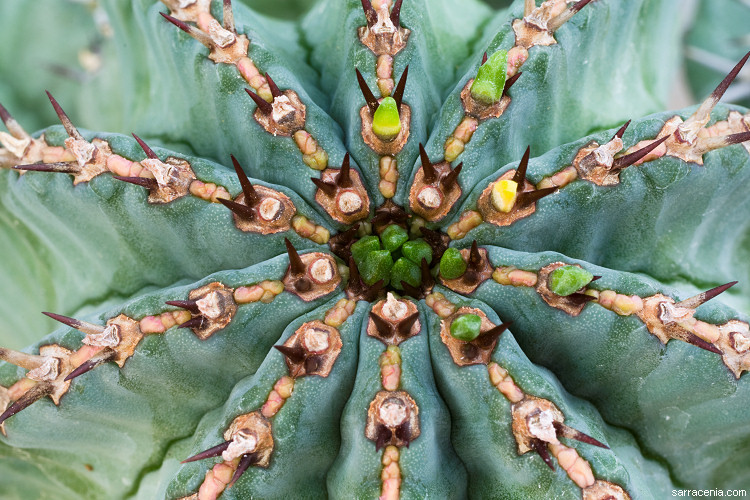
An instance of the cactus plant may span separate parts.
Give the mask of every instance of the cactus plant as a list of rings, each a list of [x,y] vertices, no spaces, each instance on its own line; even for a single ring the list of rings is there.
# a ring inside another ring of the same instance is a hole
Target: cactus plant
[[[4,256],[0,365],[0,465],[4,498],[525,498],[642,499],[667,497],[678,488],[743,488],[748,478],[750,331],[748,324],[748,199],[743,188],[750,182],[750,111],[718,102],[750,56],[740,58],[699,107],[662,112],[680,53],[675,0],[518,0],[497,10],[475,0],[319,0],[302,16],[308,2],[279,2],[287,20],[270,18],[232,0],[102,0],[95,24],[77,5],[53,3],[32,15],[15,1],[1,7],[10,38],[28,30],[31,17],[79,19],[91,70],[74,85],[44,78],[53,112],[61,122],[30,134],[22,123],[50,118],[27,101],[35,76],[46,73],[23,56],[42,49],[64,62],[75,45],[55,25],[2,59],[18,58],[28,76],[3,68],[0,165],[0,248]],[[52,323],[64,325],[37,341]]]

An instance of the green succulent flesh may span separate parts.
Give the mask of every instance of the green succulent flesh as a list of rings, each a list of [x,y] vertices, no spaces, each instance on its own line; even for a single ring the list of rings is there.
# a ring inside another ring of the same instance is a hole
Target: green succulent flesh
[[[593,278],[593,274],[585,270],[575,266],[564,266],[553,270],[549,277],[549,287],[552,292],[561,296],[568,296],[583,288],[590,283]]]
[[[460,340],[467,341],[471,341],[477,338],[480,334],[481,322],[481,318],[474,314],[464,314],[457,317],[451,322],[450,331],[452,336]]]
[[[395,138],[401,130],[401,124],[398,106],[395,100],[391,97],[385,97],[379,105],[373,116],[373,121],[372,128],[374,133],[380,138],[387,141]]]
[[[420,239],[416,240],[413,240],[404,242],[401,249],[404,257],[415,263],[420,263],[424,259],[430,265],[432,261],[432,250],[428,243]]]
[[[380,236],[380,238],[383,243],[383,247],[387,250],[392,253],[400,248],[409,238],[407,231],[400,226],[393,224],[386,228]]]
[[[0,315],[0,496],[4,499],[58,499],[435,498],[601,499],[596,487],[618,488],[632,499],[669,498],[676,489],[747,489],[750,388],[750,222],[750,110],[717,104],[688,138],[696,107],[668,113],[663,111],[682,54],[677,0],[599,0],[586,6],[551,0],[524,18],[527,2],[427,0],[363,3],[353,0],[234,1],[231,24],[222,2],[195,2],[200,19],[173,2],[103,0],[94,6],[9,0],[0,10],[0,116],[7,126],[0,131]],[[709,94],[744,54],[740,3],[719,9],[702,2],[686,42],[733,62],[718,72],[715,59],[689,49],[688,77],[701,96]],[[519,188],[511,211],[492,208],[493,185],[512,178]],[[77,127],[51,125],[57,115],[39,104],[48,88]],[[661,137],[671,137],[635,164],[628,155]],[[184,19],[199,41],[159,16],[159,12]],[[746,68],[724,98],[743,89]],[[573,16],[557,27],[552,11]]]
[[[457,279],[465,273],[467,266],[466,262],[460,252],[454,248],[448,248],[440,259],[440,275],[447,279]]]
[[[421,280],[421,268],[411,260],[405,257],[401,257],[395,262],[391,271],[391,275],[390,279],[394,288],[403,289],[402,282],[405,282],[414,287],[420,286]]]
[[[479,69],[477,75],[471,87],[471,95],[476,99],[486,104],[495,103],[501,98],[506,79],[507,53],[505,50],[497,50]]]

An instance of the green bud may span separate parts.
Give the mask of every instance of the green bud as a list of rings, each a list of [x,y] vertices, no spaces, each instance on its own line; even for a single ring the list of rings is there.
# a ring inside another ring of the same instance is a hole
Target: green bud
[[[567,296],[572,294],[589,284],[593,278],[593,274],[577,266],[569,265],[555,269],[549,276],[548,283],[549,289],[554,293],[561,296]]]
[[[498,102],[501,98],[505,84],[506,77],[507,53],[505,50],[497,50],[479,69],[477,75],[471,87],[471,94],[474,99],[488,105]]]
[[[402,290],[403,288],[401,284],[402,281],[411,285],[417,288],[421,283],[421,268],[407,258],[401,257],[395,263],[391,271],[391,285],[395,288]]]
[[[372,285],[382,279],[384,280],[384,284],[388,284],[391,271],[394,264],[389,251],[385,250],[376,250],[368,253],[364,258],[359,266],[360,274],[365,284]]]
[[[396,101],[391,97],[385,97],[380,103],[373,117],[373,123],[372,128],[376,136],[382,140],[387,141],[394,139],[399,134],[401,127],[399,112]]]
[[[443,278],[448,279],[456,279],[463,275],[467,267],[466,263],[458,250],[454,248],[448,248],[444,253],[440,261],[440,273]]]
[[[392,253],[408,240],[408,234],[406,230],[400,226],[392,224],[383,231],[380,237],[384,248]]]
[[[402,253],[406,258],[417,264],[421,265],[422,259],[426,259],[429,265],[432,261],[432,247],[422,239],[407,241],[401,246]]]
[[[453,337],[460,340],[469,342],[478,337],[481,331],[481,326],[482,320],[478,315],[472,314],[464,314],[455,318],[451,323],[450,328],[450,332]]]
[[[366,236],[353,243],[351,247],[351,252],[354,260],[357,266],[361,266],[361,264],[366,255],[372,251],[381,250],[380,240],[377,236],[372,235]]]

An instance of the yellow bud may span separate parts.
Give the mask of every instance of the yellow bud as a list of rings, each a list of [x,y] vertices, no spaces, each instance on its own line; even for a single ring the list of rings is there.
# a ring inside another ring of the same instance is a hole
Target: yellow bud
[[[518,183],[511,180],[500,180],[495,183],[492,190],[492,203],[495,209],[502,212],[507,213],[511,211],[515,203],[517,196]]]

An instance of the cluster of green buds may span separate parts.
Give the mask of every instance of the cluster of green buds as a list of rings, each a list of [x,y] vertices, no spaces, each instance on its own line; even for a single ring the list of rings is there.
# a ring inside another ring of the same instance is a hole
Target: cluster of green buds
[[[404,283],[412,287],[418,287],[422,284],[423,266],[428,272],[433,256],[433,249],[423,238],[410,240],[408,232],[401,226],[393,223],[385,228],[379,236],[371,235],[365,236],[351,245],[351,254],[363,280],[367,285],[372,285],[382,280],[384,285],[390,284],[394,289],[405,290]]]

